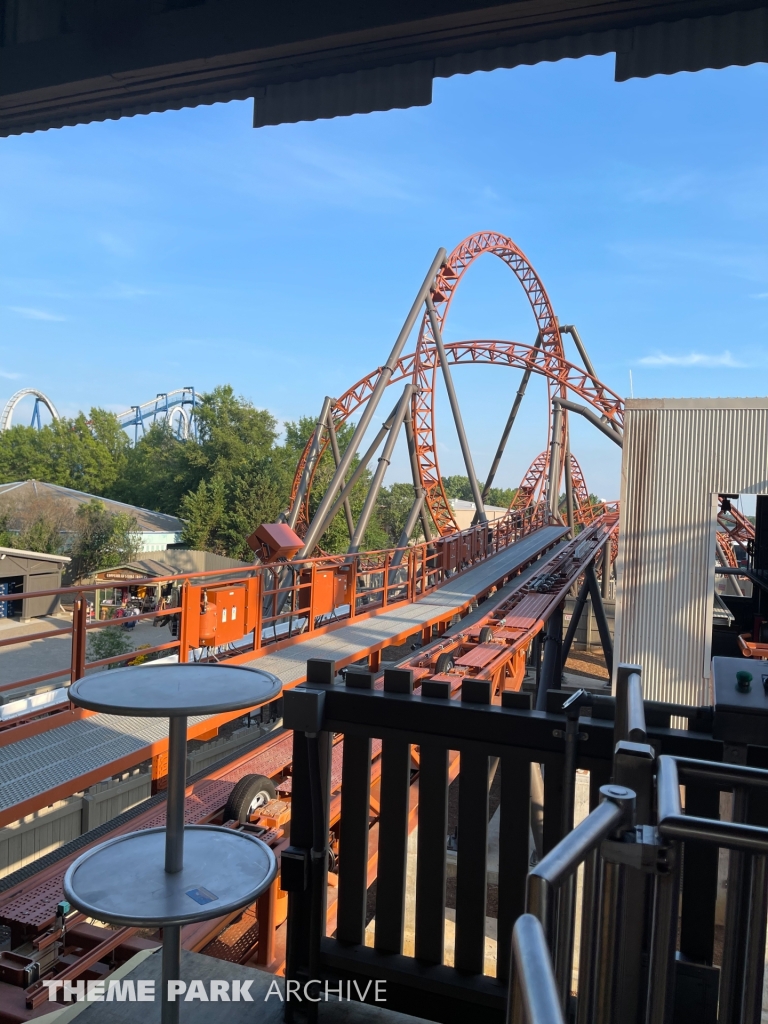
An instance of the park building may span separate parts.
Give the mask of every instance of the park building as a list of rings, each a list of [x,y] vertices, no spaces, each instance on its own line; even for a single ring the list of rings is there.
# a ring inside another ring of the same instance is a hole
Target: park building
[[[113,514],[127,514],[135,517],[140,543],[140,553],[163,551],[170,545],[180,543],[184,524],[178,517],[145,509],[125,503],[62,486],[34,480],[28,480],[0,484],[0,518],[5,513],[10,513],[9,528],[11,532],[20,532],[24,524],[42,514],[54,517],[59,522],[63,549],[68,550],[74,538],[73,521],[78,509],[92,501],[99,501]]]

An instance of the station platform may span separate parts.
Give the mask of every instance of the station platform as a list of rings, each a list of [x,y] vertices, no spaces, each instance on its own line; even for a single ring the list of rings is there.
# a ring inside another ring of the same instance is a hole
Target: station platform
[[[132,718],[95,714],[44,731],[0,748],[0,827],[141,762],[167,747],[168,719]],[[567,533],[567,528],[551,526],[539,529],[485,561],[461,573],[421,599],[344,624],[321,635],[300,638],[271,654],[268,649],[249,659],[238,658],[238,663],[260,668],[277,675],[288,688],[306,679],[306,660],[313,658],[332,658],[340,669],[371,653],[402,641],[434,622],[444,621],[467,610],[477,598],[552,550]],[[206,717],[189,718],[190,738],[205,729]]]

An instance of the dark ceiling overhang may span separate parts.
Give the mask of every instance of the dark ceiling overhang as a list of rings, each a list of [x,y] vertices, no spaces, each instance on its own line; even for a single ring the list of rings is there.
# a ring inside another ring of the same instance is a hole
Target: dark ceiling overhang
[[[381,0],[377,2],[288,0],[278,4],[245,0],[0,0],[0,136],[228,100],[254,97],[254,126],[429,104],[433,78],[580,56],[616,53],[616,80],[768,61],[768,5],[730,0],[517,0],[513,3],[463,0]]]

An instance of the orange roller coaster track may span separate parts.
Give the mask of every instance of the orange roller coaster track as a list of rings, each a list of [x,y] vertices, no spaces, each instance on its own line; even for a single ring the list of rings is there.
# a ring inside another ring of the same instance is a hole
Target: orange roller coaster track
[[[565,357],[560,328],[544,286],[526,256],[511,239],[498,233],[480,232],[463,241],[448,257],[434,280],[430,293],[440,327],[444,324],[458,285],[469,267],[479,256],[490,253],[507,264],[521,283],[531,306],[538,332],[537,343],[532,346],[513,341],[473,340],[445,344],[448,365],[477,364],[500,365],[538,373],[546,378],[550,405],[554,398],[579,397],[591,407],[601,420],[620,430],[623,424],[623,400],[585,367],[569,362]],[[457,531],[458,527],[442,484],[437,454],[435,424],[435,389],[439,358],[429,318],[425,312],[421,321],[416,350],[399,358],[391,371],[389,385],[405,380],[412,382],[411,422],[415,443],[419,477],[427,508],[440,535],[445,536]],[[361,379],[331,404],[331,420],[336,430],[371,398],[383,371],[380,367]],[[296,531],[303,536],[309,521],[309,496],[316,466],[330,441],[324,433],[296,519]],[[307,443],[296,470],[291,497],[291,508],[297,499],[303,472],[313,447],[314,434]],[[564,445],[567,428],[564,416],[562,426]]]

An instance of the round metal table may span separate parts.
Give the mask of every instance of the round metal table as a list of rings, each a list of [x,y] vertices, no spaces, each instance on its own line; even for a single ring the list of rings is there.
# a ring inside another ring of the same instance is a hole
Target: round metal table
[[[270,848],[254,836],[218,826],[184,826],[184,803],[186,778],[187,716],[214,714],[253,707],[277,698],[282,690],[280,679],[264,671],[216,664],[151,664],[95,673],[74,682],[68,691],[72,702],[87,709],[113,715],[169,718],[168,790],[165,828],[148,829],[113,838],[86,852],[69,867],[64,880],[64,892],[69,902],[83,913],[109,923],[163,928],[162,1024],[176,1024],[179,1019],[179,1001],[168,1001],[168,981],[180,979],[181,926],[224,915],[254,902],[276,877],[276,860]]]

